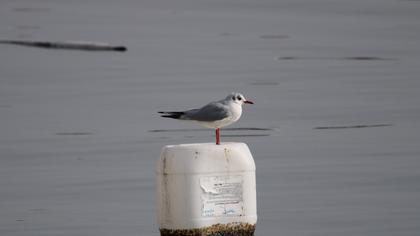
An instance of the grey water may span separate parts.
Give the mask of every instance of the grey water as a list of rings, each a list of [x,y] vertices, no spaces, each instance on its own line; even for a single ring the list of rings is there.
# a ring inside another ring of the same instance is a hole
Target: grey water
[[[239,91],[256,104],[245,107],[241,120],[222,132],[222,141],[246,142],[252,151],[257,167],[258,220],[256,235],[324,235],[414,236],[420,234],[420,46],[420,1],[404,0],[339,1],[321,0],[224,0],[67,1],[25,0],[2,0],[0,4],[0,39],[54,41],[73,40],[103,42],[126,46],[127,52],[94,52],[36,48],[0,44],[0,235],[16,236],[37,235],[159,235],[156,219],[154,169],[162,147],[171,144],[215,141],[213,130],[203,130],[195,124],[160,118],[156,111],[193,108],[224,97],[230,92]]]

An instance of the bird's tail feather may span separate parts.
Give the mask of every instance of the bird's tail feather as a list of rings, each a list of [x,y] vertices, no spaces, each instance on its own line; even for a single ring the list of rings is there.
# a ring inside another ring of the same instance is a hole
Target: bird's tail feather
[[[184,112],[173,112],[161,111],[157,112],[163,115],[160,116],[162,117],[169,118],[178,119],[182,119],[182,117],[184,114]]]

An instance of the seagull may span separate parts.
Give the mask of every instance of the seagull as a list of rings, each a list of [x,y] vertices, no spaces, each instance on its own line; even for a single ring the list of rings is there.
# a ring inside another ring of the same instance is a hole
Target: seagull
[[[220,128],[230,125],[238,121],[241,116],[242,112],[242,104],[254,104],[253,102],[248,100],[240,93],[235,92],[230,94],[225,98],[219,101],[212,102],[200,108],[196,109],[192,109],[184,111],[159,111],[158,113],[162,114],[161,117],[176,119],[181,120],[189,120],[198,122],[202,126],[215,129],[216,135],[216,145],[220,145]]]

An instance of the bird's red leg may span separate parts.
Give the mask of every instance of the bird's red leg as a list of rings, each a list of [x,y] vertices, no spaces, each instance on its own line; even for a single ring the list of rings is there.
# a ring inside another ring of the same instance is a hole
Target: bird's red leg
[[[220,130],[218,127],[216,130],[216,145],[220,145]]]

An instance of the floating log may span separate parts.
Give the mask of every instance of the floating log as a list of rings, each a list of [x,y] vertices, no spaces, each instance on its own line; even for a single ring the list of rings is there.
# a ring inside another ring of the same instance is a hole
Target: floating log
[[[0,40],[0,44],[7,44],[27,46],[44,48],[53,49],[69,49],[76,50],[99,51],[118,51],[123,52],[128,49],[124,46],[116,46],[101,42],[74,41],[58,41],[54,42],[46,41],[42,41],[20,40]]]

